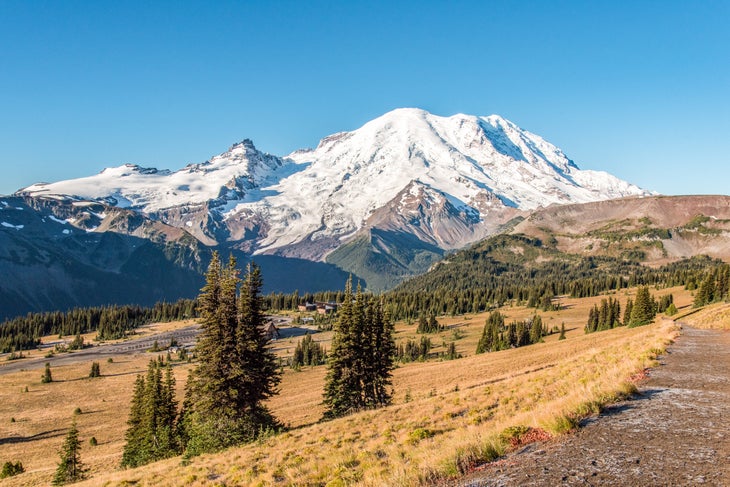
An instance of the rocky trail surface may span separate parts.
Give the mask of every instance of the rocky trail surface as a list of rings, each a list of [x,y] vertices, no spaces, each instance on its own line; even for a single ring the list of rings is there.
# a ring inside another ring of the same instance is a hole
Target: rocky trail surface
[[[730,485],[730,332],[684,328],[682,334],[659,361],[660,365],[650,371],[648,379],[640,384],[640,394],[631,400],[614,405],[598,417],[587,419],[576,433],[544,443],[533,443],[473,473],[459,482],[460,487],[495,486],[535,486],[554,485],[609,486]]]

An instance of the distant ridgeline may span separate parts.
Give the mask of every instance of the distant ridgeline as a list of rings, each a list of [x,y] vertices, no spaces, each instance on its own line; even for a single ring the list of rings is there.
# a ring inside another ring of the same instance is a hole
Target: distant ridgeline
[[[39,345],[41,336],[50,335],[72,336],[97,331],[97,340],[108,340],[122,338],[129,332],[140,326],[153,322],[175,321],[196,316],[195,300],[183,299],[173,303],[157,303],[153,307],[127,306],[117,306],[77,308],[64,312],[59,311],[39,313],[32,313],[6,321],[0,325],[0,353],[25,350]]]

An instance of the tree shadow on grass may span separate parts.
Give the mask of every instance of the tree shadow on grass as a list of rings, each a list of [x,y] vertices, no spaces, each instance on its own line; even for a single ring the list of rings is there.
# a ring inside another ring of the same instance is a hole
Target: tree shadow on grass
[[[8,444],[12,444],[23,443],[52,438],[64,436],[67,432],[67,429],[54,429],[56,430],[51,430],[25,437],[21,436],[14,437],[0,438],[0,445]]]

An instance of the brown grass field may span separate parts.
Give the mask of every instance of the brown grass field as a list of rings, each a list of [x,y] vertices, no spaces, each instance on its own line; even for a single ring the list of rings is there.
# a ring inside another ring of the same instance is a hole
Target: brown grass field
[[[101,362],[102,378],[87,379],[91,362],[54,367],[52,384],[40,384],[42,368],[0,375],[0,462],[21,460],[27,472],[3,481],[5,485],[48,485],[59,460],[58,452],[77,406],[83,412],[77,418],[82,446],[82,460],[90,469],[90,479],[78,485],[422,485],[445,480],[504,452],[504,442],[497,437],[505,428],[513,426],[537,427],[556,435],[574,427],[576,418],[599,411],[601,405],[633,389],[627,379],[650,365],[678,331],[673,321],[660,318],[652,325],[631,329],[622,328],[586,335],[583,331],[589,308],[602,298],[561,299],[562,311],[540,313],[548,327],[566,325],[567,339],[559,342],[555,333],[536,345],[494,353],[473,355],[487,314],[439,318],[448,329],[432,337],[435,352],[443,351],[443,343],[456,342],[457,351],[465,357],[458,360],[419,362],[399,366],[394,373],[394,405],[379,410],[367,411],[329,422],[317,423],[322,414],[321,397],[326,367],[305,368],[298,372],[286,368],[280,388],[281,392],[268,403],[275,415],[292,429],[250,445],[192,459],[189,465],[182,466],[180,457],[131,470],[119,470],[133,381],[155,354],[145,353],[114,357],[113,363]],[[693,297],[681,288],[651,291],[656,295],[673,292],[676,306],[685,311]],[[509,320],[527,317],[535,310],[517,306],[502,308]],[[396,324],[396,340],[418,337],[414,325]],[[299,338],[277,340],[275,347],[282,356],[290,355]],[[190,364],[177,364],[175,369],[180,399]],[[327,344],[330,334],[314,335]],[[627,291],[616,293],[624,305]],[[98,446],[88,445],[92,436],[98,440]]]
[[[730,303],[719,303],[705,307],[697,312],[677,320],[697,328],[707,329],[730,330]]]

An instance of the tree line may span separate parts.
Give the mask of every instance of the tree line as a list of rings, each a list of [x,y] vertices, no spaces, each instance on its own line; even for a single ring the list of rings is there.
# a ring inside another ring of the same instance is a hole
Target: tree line
[[[98,340],[109,340],[123,337],[136,328],[152,322],[172,321],[195,317],[195,300],[182,299],[174,303],[158,303],[151,307],[143,307],[135,305],[122,305],[82,308],[75,308],[65,312],[59,311],[39,313],[32,313],[8,320],[0,324],[0,353],[6,353],[15,350],[25,350],[36,347],[40,344],[41,337],[47,335],[73,336],[96,331]]]

